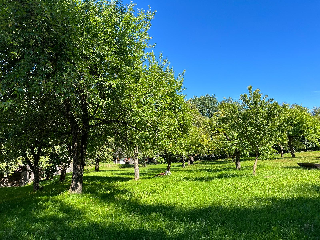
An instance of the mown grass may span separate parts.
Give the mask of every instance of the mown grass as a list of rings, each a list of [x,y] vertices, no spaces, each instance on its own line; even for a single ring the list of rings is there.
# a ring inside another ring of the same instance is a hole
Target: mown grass
[[[116,166],[101,167],[102,171],[97,173],[90,169],[84,175],[84,193],[80,195],[72,195],[67,192],[69,181],[62,184],[56,180],[43,183],[44,187],[42,191],[34,193],[31,186],[16,188],[0,188],[0,239],[320,239],[320,170],[307,170],[298,166],[296,162],[319,162],[320,152],[297,153],[297,159],[292,159],[287,155],[281,159],[258,161],[257,177],[252,175],[253,161],[242,161],[242,171],[236,171],[232,160],[223,160],[211,162],[199,162],[183,169],[180,164],[173,164],[171,176],[153,177],[165,169],[165,165],[152,165],[140,169],[141,179],[137,182],[133,180],[133,168],[120,168]]]

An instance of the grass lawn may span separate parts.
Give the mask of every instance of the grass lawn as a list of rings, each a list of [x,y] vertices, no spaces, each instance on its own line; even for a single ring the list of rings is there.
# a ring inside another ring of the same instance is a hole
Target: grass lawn
[[[296,162],[320,162],[320,152],[297,153],[297,158],[293,159],[287,155],[281,159],[259,161],[256,177],[252,175],[253,161],[242,161],[242,171],[236,171],[232,160],[223,160],[211,162],[199,162],[183,169],[179,163],[173,164],[171,176],[154,177],[154,175],[165,170],[165,165],[151,165],[140,169],[141,180],[133,181],[134,173],[133,168],[120,168],[114,165],[101,166],[101,171],[97,173],[91,168],[86,171],[84,179],[84,193],[80,195],[72,195],[68,193],[70,177],[62,184],[56,180],[43,182],[44,190],[34,193],[31,185],[18,188],[0,188],[0,239],[247,239],[320,239],[320,170],[316,169],[310,170],[299,167]]]

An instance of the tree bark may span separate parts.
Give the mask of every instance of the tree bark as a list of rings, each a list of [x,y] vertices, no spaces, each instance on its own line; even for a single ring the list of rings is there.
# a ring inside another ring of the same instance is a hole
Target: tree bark
[[[34,191],[38,191],[40,188],[40,180],[39,167],[35,167],[34,176],[33,187]]]
[[[73,172],[72,179],[70,187],[70,193],[82,193],[83,183],[83,174],[84,166],[83,166],[80,154],[80,147],[77,145],[81,145],[79,143],[75,143],[74,148],[75,148],[73,158]]]
[[[258,160],[258,154],[256,154],[255,162],[253,166],[253,175],[256,175],[257,164]]]
[[[189,165],[193,164],[194,160],[194,157],[191,155],[190,154],[188,161],[188,165]]]
[[[82,193],[83,181],[83,173],[84,167],[81,154],[82,150],[81,149],[81,143],[79,135],[80,130],[74,118],[71,120],[72,136],[72,155],[73,169],[73,173],[70,187],[69,192],[72,193]]]
[[[77,142],[76,141],[74,146],[75,150],[73,158],[73,173],[72,180],[70,188],[70,192],[73,193],[82,193],[83,183],[83,175],[85,163],[85,156],[87,144],[88,134],[86,129],[83,129],[81,135],[81,140]]]
[[[72,131],[72,150],[73,168],[73,172],[72,179],[69,192],[72,193],[78,193],[76,194],[82,193],[83,183],[83,175],[85,163],[85,158],[88,138],[89,128],[89,117],[88,106],[86,100],[86,96],[87,95],[83,94],[80,96],[81,100],[81,108],[82,112],[81,117],[81,123],[82,121],[81,127],[77,122],[75,117],[72,113],[70,108],[70,104],[67,103],[66,107],[67,113]]]
[[[239,170],[241,169],[240,154],[240,153],[239,149],[236,149],[235,152],[235,161],[236,169]]]
[[[99,165],[100,161],[99,157],[97,157],[95,163],[95,171],[98,172],[99,172]]]
[[[171,166],[171,157],[168,153],[167,155],[167,172],[170,172]]]
[[[138,155],[138,146],[136,146],[135,149],[134,154],[135,152],[134,161],[134,165],[135,179],[136,181],[139,180],[139,170]]]
[[[278,144],[280,148],[280,150],[281,158],[282,158],[284,154],[284,150],[282,145],[280,144]]]
[[[33,186],[34,191],[38,191],[40,188],[40,170],[39,165],[41,153],[41,147],[39,147],[37,148],[37,152],[35,152],[35,147],[31,147],[30,149],[34,162],[33,160],[33,165],[26,153],[24,157],[34,175]]]
[[[67,168],[65,164],[63,164],[61,170],[59,182],[60,180],[60,182],[64,182],[66,177],[66,168]]]
[[[185,156],[183,154],[182,159],[182,167],[185,168]]]
[[[31,152],[33,156],[34,160],[34,165],[33,163],[34,171],[34,179],[33,183],[34,191],[36,191],[40,189],[40,170],[39,165],[41,153],[41,147],[38,147],[37,152],[37,153],[34,152],[34,148],[31,148]]]
[[[293,138],[294,137],[290,136],[288,138],[288,144],[289,148],[292,158],[293,158],[297,157],[295,155],[295,150],[293,144]]]

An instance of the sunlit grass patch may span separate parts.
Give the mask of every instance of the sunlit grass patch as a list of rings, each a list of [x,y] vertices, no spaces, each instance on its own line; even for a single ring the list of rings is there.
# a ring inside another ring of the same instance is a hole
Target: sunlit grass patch
[[[199,162],[183,169],[179,163],[172,164],[172,176],[153,177],[158,173],[165,170],[165,165],[153,165],[140,168],[142,178],[138,181],[133,180],[134,172],[133,168],[122,168],[112,165],[101,167],[102,172],[94,172],[92,168],[86,171],[84,178],[84,192],[80,195],[69,194],[68,189],[70,175],[66,183],[60,183],[56,180],[44,182],[44,190],[34,193],[31,186],[0,189],[0,239],[144,239],[318,239],[320,235],[320,186],[319,182],[320,170],[310,170],[299,167],[296,162],[316,160],[320,153],[316,152],[310,153],[297,153],[297,159],[292,159],[287,155],[283,158],[259,161],[256,177],[252,175],[253,160],[242,161],[242,170],[237,171],[232,160],[221,160],[213,162]]]

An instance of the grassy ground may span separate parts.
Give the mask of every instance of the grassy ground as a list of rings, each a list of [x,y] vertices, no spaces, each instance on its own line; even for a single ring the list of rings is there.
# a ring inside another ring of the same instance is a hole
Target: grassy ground
[[[242,161],[242,171],[234,171],[234,163],[229,160],[210,162],[199,162],[183,169],[180,164],[173,164],[171,176],[153,177],[165,169],[165,165],[152,165],[141,169],[141,180],[136,183],[133,179],[133,168],[120,168],[116,166],[104,166],[101,172],[97,173],[90,169],[85,174],[84,193],[80,195],[71,195],[67,192],[69,181],[63,184],[56,181],[43,182],[44,188],[41,192],[34,193],[31,186],[16,188],[0,188],[0,239],[320,239],[320,170],[307,170],[298,166],[296,162],[319,162],[320,152],[297,153],[297,159],[291,159],[288,154],[283,158],[258,162],[257,176],[252,176],[253,161]]]

